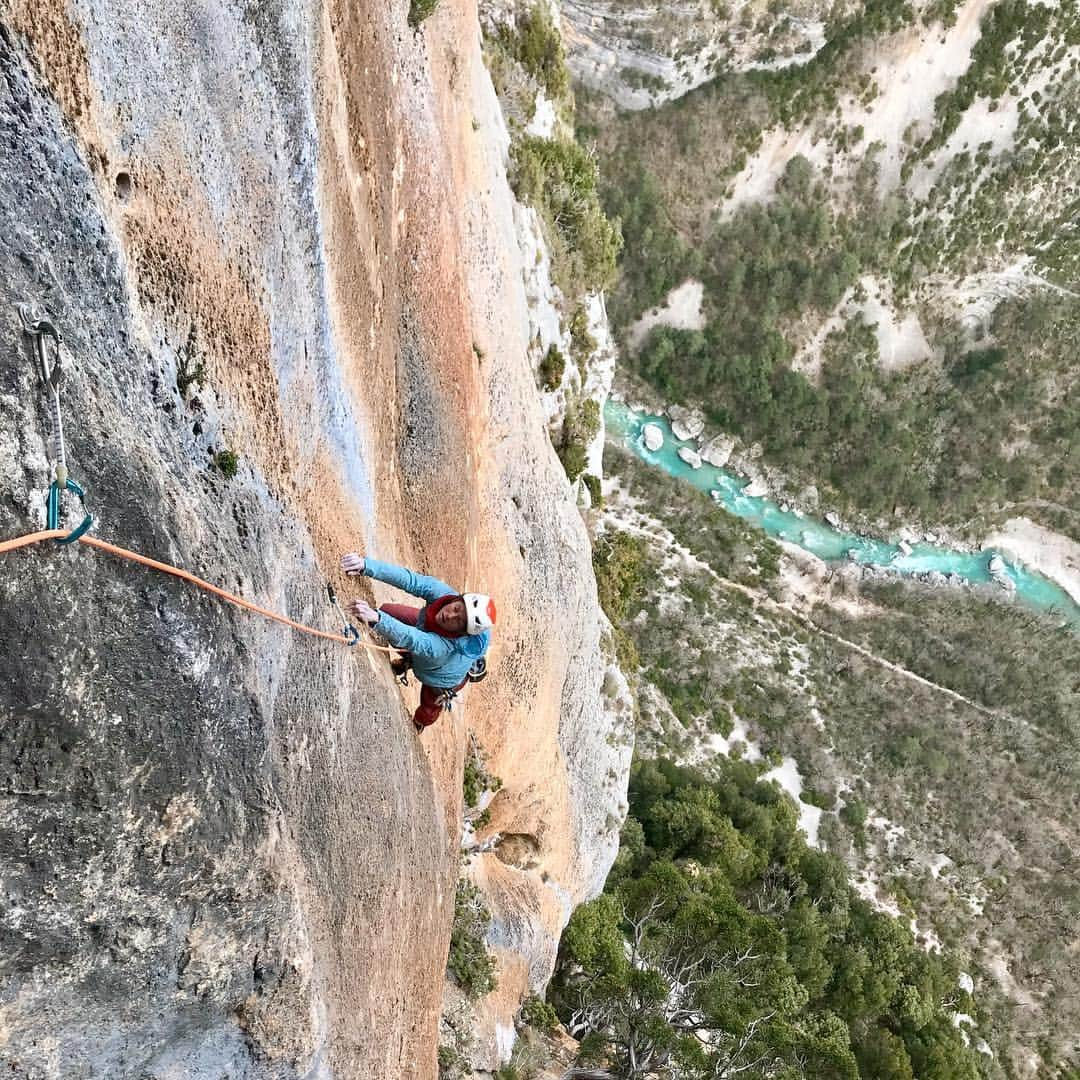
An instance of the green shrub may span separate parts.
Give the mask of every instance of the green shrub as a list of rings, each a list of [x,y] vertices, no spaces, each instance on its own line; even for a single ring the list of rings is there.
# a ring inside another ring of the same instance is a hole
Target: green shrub
[[[446,1044],[440,1044],[437,1051],[437,1055],[440,1080],[459,1080],[473,1075],[468,1059],[454,1046]]]
[[[857,799],[853,799],[845,803],[839,813],[840,818],[850,827],[857,831],[862,829],[867,821],[868,809],[865,803]]]
[[[555,1030],[559,1022],[555,1009],[540,997],[533,995],[526,999],[521,1008],[520,1013],[522,1022],[530,1027],[542,1032],[549,1033]]]
[[[415,29],[435,11],[438,5],[438,0],[411,0],[409,15],[408,20],[410,26]]]
[[[834,794],[830,792],[819,791],[815,789],[807,788],[800,793],[800,800],[805,803],[827,811],[831,811],[835,809],[836,803],[836,798]]]
[[[599,433],[601,424],[599,402],[592,398],[587,398],[581,404],[577,412],[577,434],[584,443],[591,443]]]
[[[586,446],[575,440],[564,440],[555,449],[569,480],[574,483],[587,467]]]
[[[476,807],[484,791],[496,792],[502,787],[502,780],[490,773],[487,766],[486,757],[474,738],[471,738],[464,766],[463,781],[463,799],[466,807]]]
[[[571,482],[576,481],[582,474],[587,466],[587,448],[600,432],[600,405],[595,399],[588,398],[578,404],[572,402],[568,403],[561,431],[555,444],[555,448],[566,473]]]
[[[593,474],[588,473],[584,475],[583,480],[590,495],[590,502],[593,509],[601,509],[604,504],[600,478]]]
[[[549,347],[539,367],[539,372],[541,387],[548,392],[554,391],[561,383],[564,375],[566,364],[565,357],[559,348],[553,343]]]
[[[542,219],[552,254],[554,276],[565,294],[571,297],[606,288],[614,281],[618,254],[623,244],[619,224],[608,219],[600,206],[597,191],[597,167],[594,157],[577,143],[567,139],[548,139],[526,136],[512,146],[514,166],[512,180],[517,197],[536,208]]]
[[[624,532],[609,532],[597,538],[593,548],[593,564],[601,607],[613,624],[617,625],[629,616],[632,608],[643,595],[644,589],[645,550],[643,541]]]
[[[480,890],[471,882],[463,878],[458,881],[455,899],[455,909],[447,967],[448,972],[469,998],[476,999],[490,993],[497,985],[494,959],[485,947],[484,939],[491,923],[491,916]]]
[[[519,19],[516,42],[506,42],[527,71],[543,86],[548,98],[556,101],[565,97],[569,90],[570,82],[561,35],[553,22],[547,4],[539,3]]]
[[[584,304],[578,304],[575,308],[569,323],[569,329],[572,353],[584,380],[584,367],[588,359],[597,347],[597,342],[590,333],[588,327],[588,313]]]
[[[214,455],[214,464],[226,479],[231,479],[236,476],[238,469],[239,459],[236,453],[228,448],[219,452]]]
[[[1006,357],[1005,350],[994,347],[980,350],[973,350],[966,353],[949,369],[949,376],[956,380],[965,380],[973,378],[1002,364]]]

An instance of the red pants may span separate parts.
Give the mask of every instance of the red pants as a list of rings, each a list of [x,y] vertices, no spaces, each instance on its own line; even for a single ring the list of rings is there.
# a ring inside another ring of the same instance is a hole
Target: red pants
[[[438,700],[444,691],[421,683],[420,703],[413,716],[414,724],[424,727],[432,725],[441,715],[443,707]],[[415,626],[422,609],[400,604],[384,604],[378,609],[393,618],[408,625]],[[461,690],[468,681],[466,677],[454,690]]]

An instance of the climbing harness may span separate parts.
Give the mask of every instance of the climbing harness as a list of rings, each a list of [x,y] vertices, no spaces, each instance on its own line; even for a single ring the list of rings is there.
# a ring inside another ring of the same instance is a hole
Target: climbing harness
[[[436,704],[448,712],[452,711],[454,701],[457,699],[457,689],[442,689],[435,695],[434,704]]]
[[[78,497],[85,511],[85,490],[68,476],[60,397],[63,374],[61,355],[61,336],[52,320],[39,314],[30,304],[19,304],[18,310],[24,331],[31,337],[36,371],[40,382],[49,395],[50,440],[49,446],[54,472],[47,499],[47,529],[0,542],[0,554],[50,540],[62,544],[81,543],[184,580],[231,603],[306,634],[338,642],[350,647],[358,645],[374,651],[394,652],[393,648],[362,640],[358,629],[348,621],[339,603],[332,583],[327,585],[328,598],[343,620],[343,633],[337,634],[308,626],[264,608],[216,586],[178,567],[152,559],[86,534],[95,523],[92,515],[85,513],[82,522],[69,531],[59,527],[60,497],[62,490],[70,491]],[[51,340],[53,357],[50,364],[47,340]]]
[[[403,686],[409,686],[408,674],[411,669],[411,658],[406,655],[391,661],[391,669],[397,681]],[[468,672],[466,678],[469,683],[479,683],[486,677],[487,671],[486,657],[480,657],[473,663]],[[457,690],[445,690],[440,692],[439,703],[449,710],[457,694]]]
[[[77,540],[90,530],[94,523],[93,516],[85,511],[85,490],[68,475],[65,443],[60,402],[60,392],[63,380],[60,333],[49,318],[41,315],[29,304],[19,304],[18,311],[25,333],[31,337],[36,371],[41,385],[48,393],[48,405],[51,430],[49,444],[54,473],[47,498],[47,526],[51,531],[59,527],[60,495],[66,489],[77,496],[84,511],[83,520],[74,530],[57,539],[57,543],[68,544]],[[48,339],[52,341],[53,362],[49,361]]]

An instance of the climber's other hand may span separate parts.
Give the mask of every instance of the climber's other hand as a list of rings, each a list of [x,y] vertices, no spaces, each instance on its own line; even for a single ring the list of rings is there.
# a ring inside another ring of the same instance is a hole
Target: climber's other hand
[[[369,625],[374,626],[379,620],[379,612],[372,608],[366,601],[360,600],[354,600],[348,605],[348,609],[355,618]]]

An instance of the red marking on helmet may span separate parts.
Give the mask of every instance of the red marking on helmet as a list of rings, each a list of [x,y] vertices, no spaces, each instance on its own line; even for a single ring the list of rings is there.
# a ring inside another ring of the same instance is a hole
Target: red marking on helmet
[[[493,599],[489,598],[487,606],[487,615],[493,625],[496,623],[496,608]]]

